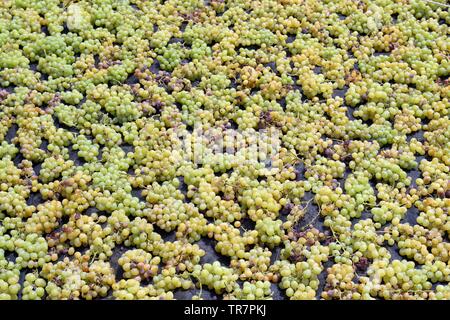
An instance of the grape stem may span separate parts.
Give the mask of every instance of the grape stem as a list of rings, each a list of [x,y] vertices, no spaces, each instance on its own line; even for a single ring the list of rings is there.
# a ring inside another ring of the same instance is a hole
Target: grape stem
[[[422,0],[422,1],[438,5],[444,6],[450,8],[450,5],[449,5],[442,3],[434,1],[428,0]]]
[[[313,217],[309,223],[305,225],[305,226],[300,229],[300,231],[304,231],[306,228],[310,227],[315,220],[319,217],[321,213],[321,209],[319,205],[319,210],[318,214]],[[310,199],[307,203],[305,207],[302,208],[304,209],[308,208],[307,207],[313,199],[314,198]]]

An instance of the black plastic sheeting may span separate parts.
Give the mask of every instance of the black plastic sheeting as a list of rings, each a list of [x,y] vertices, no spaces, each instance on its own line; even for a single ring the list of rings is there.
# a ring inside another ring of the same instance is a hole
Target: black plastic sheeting
[[[323,225],[323,217],[319,215],[318,206],[311,200],[305,210],[306,214],[295,228],[302,228],[309,225],[323,232],[331,231]],[[201,263],[211,263],[218,261],[225,266],[229,266],[230,259],[219,254],[215,250],[215,240],[206,238],[203,238],[196,243],[206,252],[205,256],[201,258]],[[180,290],[173,291],[175,299],[190,299],[193,295],[197,295],[201,292],[202,298],[211,300],[221,299],[222,297],[215,294],[214,292],[204,287],[202,289]],[[114,248],[113,255],[110,260],[111,265],[116,271],[116,281],[120,281],[122,274],[121,269],[118,265],[117,260],[129,248],[119,245]],[[415,225],[419,212],[417,208],[412,207],[407,213],[402,221]],[[327,273],[326,269],[332,265],[333,261],[327,261],[323,272],[319,275],[320,285],[316,297],[319,298],[324,287]],[[287,298],[277,284],[272,284],[273,299],[278,300],[282,300]],[[175,241],[175,232],[167,233],[154,225],[155,231],[161,234],[165,241]],[[27,202],[30,205],[36,205],[43,202],[39,192],[31,194]],[[16,133],[18,128],[16,124],[13,124],[7,133],[5,140],[11,142]],[[69,146],[70,156],[76,165],[81,165],[85,162],[78,157],[77,153]],[[391,247],[386,245],[393,259],[406,259],[399,255],[396,245]],[[63,128],[76,133],[76,129],[67,126],[60,123],[54,115],[55,126],[59,128]],[[300,180],[304,179],[304,168],[301,162],[297,167],[297,179]],[[407,136],[408,141],[413,137],[423,142],[423,131],[419,131]],[[413,180],[413,187],[416,178],[422,176],[419,170],[411,170],[408,174]],[[155,74],[161,71],[159,67],[159,63],[156,58],[155,61],[149,68]],[[335,90],[333,97],[344,97],[348,87],[343,88],[345,89]],[[249,228],[254,228],[254,222],[247,218],[241,221],[244,227]],[[276,260],[281,250],[281,245],[272,251],[272,262]],[[126,82],[131,85],[139,82],[135,75],[130,75]],[[350,120],[355,120],[353,113],[355,109],[347,106],[348,110],[347,114]],[[362,219],[370,218],[371,214],[365,211],[360,219],[353,219],[352,224]],[[123,143],[121,146],[125,152],[133,151],[133,146]],[[303,200],[307,202],[314,197],[313,192],[306,192]],[[141,191],[136,189],[131,192],[142,201],[146,201],[141,195]],[[348,167],[343,179],[337,179],[342,188],[347,175],[351,172]],[[13,162],[17,165],[24,159],[22,155],[18,153]],[[20,282],[23,283],[25,274],[31,270],[23,269],[21,272]],[[285,221],[288,212],[285,208],[280,215],[280,219]],[[11,261],[15,260],[15,253],[7,252],[7,259]],[[38,176],[41,167],[41,163],[33,165],[35,172]],[[180,190],[186,193],[186,185],[182,182]],[[88,214],[99,211],[94,208],[89,208],[87,212]],[[41,149],[46,150],[47,143],[44,139]],[[111,289],[109,295],[103,299],[113,299]],[[417,162],[428,157],[424,156],[418,156]],[[302,90],[300,86],[294,84],[294,89]],[[284,108],[286,103],[284,98],[280,103]],[[274,64],[268,64],[269,67],[276,70]],[[313,70],[317,73],[321,72],[320,67]],[[9,92],[13,91],[12,87],[4,88]],[[376,193],[375,182],[371,181],[372,185]],[[178,39],[172,39],[171,42],[177,42]],[[35,71],[35,65],[30,67]],[[101,157],[101,151],[100,149],[99,160]],[[132,174],[131,168],[128,174]],[[388,146],[382,148],[385,149],[390,147]],[[84,103],[85,99],[80,104]],[[21,295],[19,292],[19,299]]]

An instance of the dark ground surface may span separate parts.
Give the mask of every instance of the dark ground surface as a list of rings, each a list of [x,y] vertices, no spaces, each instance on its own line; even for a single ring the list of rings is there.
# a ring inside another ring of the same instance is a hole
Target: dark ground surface
[[[203,238],[197,244],[207,253],[201,258],[201,263],[211,263],[218,260],[222,265],[229,266],[230,259],[215,252],[215,240]],[[306,208],[306,213],[304,217],[297,226],[298,229],[309,225],[314,227],[321,231],[329,231],[323,224],[323,220],[322,216],[318,215],[318,207],[312,200]],[[122,275],[121,270],[117,262],[118,258],[128,249],[123,246],[116,246],[113,256],[111,258],[111,264],[116,271],[116,280],[120,280]],[[177,290],[173,293],[176,299],[189,299],[194,295],[199,294],[200,289],[193,289],[191,290]],[[412,207],[402,220],[411,224],[415,224],[419,213],[418,208]],[[276,284],[272,284],[273,299],[286,299],[284,292]],[[27,201],[29,205],[36,205],[42,202],[42,198],[39,192],[37,193],[32,193]],[[160,233],[165,241],[175,241],[175,232],[168,233],[155,226],[155,230]],[[202,297],[205,299],[220,299],[222,298],[206,288],[202,288]],[[326,268],[331,266],[333,262],[329,261],[325,264],[324,270],[319,276],[320,284],[320,288],[324,288],[326,275]],[[396,245],[391,247],[386,245],[393,259],[404,259],[399,254]],[[9,143],[16,133],[18,128],[15,124],[12,125],[5,138]],[[71,159],[78,165],[82,165],[84,161],[80,159],[75,151],[69,147]],[[304,179],[304,168],[302,164],[297,165],[298,176],[298,180]],[[418,131],[408,137],[408,140],[414,137],[419,140],[423,140],[423,131]],[[409,172],[409,176],[414,180],[420,176],[420,171],[416,169]],[[281,247],[277,247],[273,250],[272,261],[275,261],[281,251]],[[55,125],[69,130],[76,133],[78,131],[62,124],[56,119]],[[134,146],[125,143],[120,146],[127,152],[132,151]],[[340,90],[336,90],[334,96],[344,97],[347,88]],[[141,196],[140,191],[136,189],[131,193],[145,203],[145,199]],[[348,168],[343,178],[338,180],[342,188],[347,176],[351,171]],[[361,219],[370,218],[371,214],[365,211],[360,219],[353,219],[353,224]],[[157,60],[150,68],[155,73],[159,71],[159,64]],[[306,202],[315,196],[312,192],[305,193],[304,201]],[[24,158],[19,152],[14,161],[17,166]],[[254,229],[254,223],[247,219],[242,224]],[[353,115],[354,108],[348,107],[348,115],[351,120],[355,119]],[[138,82],[134,75],[129,77],[127,82],[131,84]],[[24,269],[21,273],[21,284],[24,280],[25,275],[29,270]],[[39,174],[41,163],[34,165],[35,173]],[[10,261],[15,259],[15,253],[9,253],[7,256]],[[182,182],[180,190],[186,193],[186,185]],[[287,215],[282,213],[279,218],[285,222]],[[44,140],[41,149],[45,150],[48,143]],[[89,208],[88,213],[98,211],[94,208]],[[322,290],[318,290],[317,298],[319,298]],[[112,299],[111,291],[109,296],[103,299]],[[417,157],[418,162],[425,157]],[[374,181],[372,182],[372,186],[376,192]],[[101,157],[101,150],[99,157]]]
[[[329,231],[323,224],[323,220],[322,216],[318,215],[318,207],[312,200],[305,209],[306,214],[296,227],[300,228],[310,225],[321,231]],[[215,244],[215,240],[203,238],[196,243],[206,252],[205,256],[201,258],[201,263],[211,263],[217,260],[227,267],[229,264],[230,259],[217,253],[214,248]],[[111,258],[111,263],[116,272],[116,280],[120,280],[122,274],[117,262],[118,258],[128,249],[123,246],[116,246],[113,256]],[[194,295],[199,293],[199,289],[187,290],[189,291],[180,290],[174,291],[175,298],[180,299],[189,299]],[[412,207],[407,213],[402,221],[412,224],[416,224],[416,219],[419,213],[418,208]],[[40,192],[31,194],[27,202],[30,205],[36,205],[43,202]],[[276,284],[272,284],[273,299],[286,299],[284,293]],[[174,232],[168,233],[155,226],[155,230],[167,241],[172,241],[176,238]],[[76,165],[82,165],[84,162],[70,146],[69,146],[70,156]],[[7,133],[5,140],[11,143],[12,138],[15,136],[18,128],[16,124],[13,124]],[[202,290],[202,297],[206,299],[220,299],[221,297],[212,292],[204,288]],[[320,284],[320,288],[324,287],[326,275],[326,268],[333,264],[329,260],[325,265],[324,271],[319,276]],[[399,254],[396,245],[391,247],[386,245],[392,256],[392,259],[404,259]],[[420,171],[416,169],[407,173],[413,180],[412,186],[414,186],[415,179],[421,176]],[[77,132],[77,130],[60,123],[55,115],[54,118],[56,127],[61,127],[73,132]],[[413,137],[423,142],[423,131],[419,131],[408,136],[408,141]],[[150,66],[150,70],[154,73],[160,72],[159,61],[155,58],[155,62]],[[334,91],[333,96],[344,97],[348,87]],[[303,164],[297,165],[298,179],[303,179],[304,169]],[[125,82],[131,85],[137,83],[138,79],[132,74]],[[365,211],[360,219],[352,219],[352,225],[361,219],[371,218],[371,214]],[[279,254],[282,247],[277,247],[273,250],[272,261],[275,261]],[[350,120],[355,120],[353,113],[355,109],[347,106],[348,110],[347,115]],[[247,219],[242,222],[244,227],[249,228],[254,228],[254,223]],[[125,143],[120,146],[127,152],[133,151],[133,146]],[[347,176],[351,171],[348,168],[343,178],[338,180],[342,188]],[[139,190],[132,190],[133,195],[145,202],[145,199],[141,195]],[[17,166],[24,158],[19,152],[14,161]],[[305,193],[304,201],[308,201],[315,196],[310,192]],[[14,253],[8,252],[7,259],[12,261],[16,258]],[[21,284],[24,280],[25,275],[29,270],[23,269],[21,273]],[[34,165],[35,173],[39,174],[41,163]],[[268,66],[277,74],[275,63],[269,63]],[[291,43],[296,38],[291,35],[287,38],[287,43]],[[37,71],[37,63],[29,65],[31,70]],[[168,43],[180,42],[183,39],[173,38]],[[40,148],[45,150],[48,143],[45,139]],[[280,219],[285,221],[287,214],[280,213]],[[88,208],[87,214],[97,211],[95,208]],[[314,68],[314,73],[321,73],[321,67]],[[181,190],[186,193],[186,185],[182,182]],[[13,91],[14,87],[3,88],[9,92]],[[375,53],[374,56],[385,55],[388,53]],[[295,85],[294,88],[301,91],[301,86]],[[281,100],[280,103],[285,108],[285,100]],[[41,78],[44,82],[47,76],[43,74]],[[319,289],[316,297],[320,297],[321,290]],[[205,0],[205,5],[209,5],[210,0]],[[426,157],[417,157],[418,162]],[[44,27],[43,32],[48,34],[48,30]],[[375,192],[375,183],[371,182]],[[110,295],[104,299],[111,299],[111,293]],[[96,56],[96,63],[98,63],[98,56]],[[341,15],[340,18],[343,19],[346,17]],[[99,160],[101,157],[101,151],[100,149]],[[157,23],[154,28],[158,29]],[[85,97],[80,104],[84,103]],[[357,64],[354,68],[358,69]],[[287,51],[288,56],[291,54]],[[136,6],[132,5],[136,10]]]

